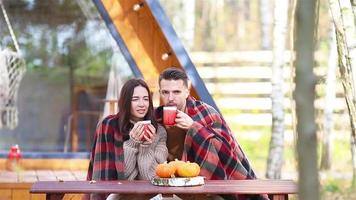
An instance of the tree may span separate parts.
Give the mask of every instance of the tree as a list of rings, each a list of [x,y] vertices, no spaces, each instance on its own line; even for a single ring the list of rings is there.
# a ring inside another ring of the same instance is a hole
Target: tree
[[[272,103],[272,135],[269,147],[269,151],[266,174],[266,178],[280,179],[283,162],[284,134],[284,104],[283,106],[284,98],[283,85],[284,81],[283,77],[284,55],[286,40],[287,36],[288,8],[289,2],[285,0],[276,0],[274,6],[274,19],[273,42],[273,52],[272,75],[272,93],[271,97]]]
[[[328,68],[326,80],[325,93],[324,118],[322,144],[321,161],[320,165],[320,169],[330,169],[331,165],[331,137],[334,123],[333,120],[333,115],[334,105],[336,97],[336,76],[337,56],[336,43],[335,30],[333,26],[330,29],[329,51]]]
[[[208,51],[213,51],[215,48],[215,41],[211,39],[213,38],[212,30],[214,26],[215,22],[215,16],[213,12],[212,5],[214,2],[211,0],[207,1],[197,1],[196,4],[196,23],[195,21],[196,26],[194,32],[195,36],[194,37],[194,44],[195,48],[200,49],[202,49]]]
[[[354,17],[354,22],[356,25],[356,0],[350,0],[352,7],[352,9]]]
[[[316,28],[315,24],[316,14],[316,0],[300,0],[297,2],[296,13],[296,38],[295,42],[296,60],[296,75],[295,79],[296,83],[296,87],[294,92],[294,96],[296,104],[297,126],[298,139],[297,140],[298,169],[299,173],[299,181],[298,185],[299,189],[299,199],[308,200],[319,200],[319,186],[317,164],[317,148],[315,114],[314,102],[315,98],[315,92],[316,78],[313,71],[315,41],[314,37]]]
[[[270,49],[271,47],[271,39],[270,30],[271,16],[270,1],[268,0],[260,0],[260,11],[261,29],[261,48],[264,49]]]
[[[350,118],[351,130],[351,152],[352,156],[353,178],[352,185],[356,187],[356,126],[356,104],[355,106],[356,98],[355,84],[356,70],[355,71],[356,63],[356,46],[355,17],[355,13],[353,12],[353,8],[355,4],[353,0],[351,5],[350,0],[329,0],[330,8],[333,20],[335,26],[337,46],[338,55],[338,59],[339,69],[344,90],[345,96]]]
[[[177,32],[177,33],[182,40],[185,46],[188,50],[192,49],[192,48],[194,44],[194,38],[195,16],[195,0],[184,1],[178,0],[160,0],[161,4],[165,5],[165,10],[170,18],[174,27]]]

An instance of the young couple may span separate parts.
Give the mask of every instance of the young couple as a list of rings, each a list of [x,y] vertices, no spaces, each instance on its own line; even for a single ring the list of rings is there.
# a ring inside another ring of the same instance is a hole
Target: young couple
[[[197,162],[201,168],[201,175],[209,179],[255,179],[256,177],[248,161],[230,129],[222,117],[213,107],[195,99],[189,95],[188,78],[184,71],[174,67],[164,70],[159,76],[159,93],[164,106],[177,106],[177,114],[174,126],[162,126],[163,105],[154,110],[150,91],[146,83],[140,79],[132,79],[126,82],[122,88],[119,100],[119,113],[107,117],[98,125],[90,158],[87,180],[133,180],[137,179],[150,180],[155,176],[155,168],[157,164],[176,159],[193,162]],[[263,195],[245,197],[239,196],[239,199],[269,199]],[[92,195],[92,199],[102,199],[104,196]],[[151,124],[145,125],[139,121],[150,120]],[[234,195],[233,199],[238,199]]]

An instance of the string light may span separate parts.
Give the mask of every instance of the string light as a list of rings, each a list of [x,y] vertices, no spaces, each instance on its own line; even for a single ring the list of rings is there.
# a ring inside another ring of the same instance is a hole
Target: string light
[[[161,59],[165,61],[166,60],[173,54],[170,52],[169,52],[167,53],[162,54]]]
[[[144,3],[140,2],[142,3],[137,3],[133,5],[133,8],[132,6],[133,11],[137,11],[136,12],[140,10],[144,5]]]

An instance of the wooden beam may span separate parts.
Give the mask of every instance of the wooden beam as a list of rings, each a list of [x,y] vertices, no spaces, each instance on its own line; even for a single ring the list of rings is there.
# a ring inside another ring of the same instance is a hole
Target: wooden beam
[[[154,93],[158,91],[158,77],[160,72],[169,67],[173,66],[184,69],[192,83],[191,95],[206,102],[219,111],[214,101],[206,88],[204,83],[197,72],[194,65],[169,21],[170,21],[157,0],[148,0],[144,1],[134,0],[94,0],[95,3],[109,30],[116,41],[136,77],[143,77],[147,82],[151,89]],[[163,55],[168,55],[165,59]]]

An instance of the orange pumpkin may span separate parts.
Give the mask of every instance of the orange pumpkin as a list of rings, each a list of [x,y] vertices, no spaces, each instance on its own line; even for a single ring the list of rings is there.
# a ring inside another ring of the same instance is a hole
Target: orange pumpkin
[[[193,162],[194,163],[187,162],[183,164],[178,165],[177,172],[178,176],[183,177],[194,177],[199,175],[200,171],[200,167],[197,163]]]
[[[158,164],[155,170],[157,176],[161,178],[169,178],[174,176],[175,171],[175,167],[169,164],[168,164],[165,162],[166,163]]]

